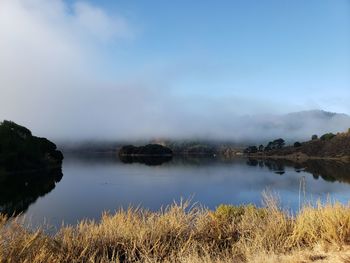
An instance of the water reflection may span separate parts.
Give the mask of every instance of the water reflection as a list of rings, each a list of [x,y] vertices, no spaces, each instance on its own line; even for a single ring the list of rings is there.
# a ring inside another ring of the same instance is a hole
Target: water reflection
[[[350,184],[350,163],[339,160],[310,160],[298,161],[278,159],[248,159],[246,163],[250,166],[254,166],[265,167],[271,171],[277,174],[281,175],[285,173],[286,167],[293,167],[296,173],[305,172],[312,174],[313,178],[317,180],[321,177],[324,180],[330,182],[336,182],[346,183]]]
[[[25,212],[32,203],[36,202],[37,199],[45,195],[53,190],[58,182],[62,179],[63,174],[61,168],[57,169],[53,169],[48,171],[44,171],[28,173],[16,174],[12,174],[4,173],[0,174],[0,213],[4,214],[8,216],[13,216]]]
[[[114,154],[104,154],[79,156],[66,154],[63,169],[64,176],[61,182],[62,172],[51,176],[45,175],[30,179],[14,177],[3,179],[0,183],[0,210],[9,214],[23,212],[34,222],[43,223],[44,219],[51,224],[58,227],[64,222],[70,224],[75,224],[79,220],[87,218],[99,220],[103,211],[112,211],[130,206],[140,206],[156,211],[163,207],[181,199],[193,198],[191,200],[212,209],[223,203],[236,205],[252,203],[259,206],[262,204],[261,193],[267,189],[277,193],[280,197],[282,206],[294,211],[298,210],[300,203],[300,180],[305,179],[306,192],[308,200],[326,199],[329,193],[335,199],[347,204],[350,199],[350,164],[336,161],[322,161],[312,160],[301,162],[295,162],[283,160],[266,160],[238,158],[231,160],[198,156],[175,157],[169,161],[146,166],[144,160],[140,163],[123,162]]]
[[[138,163],[144,164],[150,166],[156,166],[161,165],[172,160],[172,156],[129,156],[123,155],[125,156],[120,155],[119,157],[120,161],[127,164]]]

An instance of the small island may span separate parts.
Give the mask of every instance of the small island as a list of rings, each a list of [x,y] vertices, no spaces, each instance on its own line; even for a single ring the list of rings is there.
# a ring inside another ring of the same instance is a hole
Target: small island
[[[149,145],[141,146],[137,147],[132,145],[123,146],[119,151],[119,156],[120,160],[124,163],[140,163],[145,164],[151,166],[160,165],[171,160],[172,160],[173,152],[170,148],[163,146],[159,144],[147,144]]]
[[[47,139],[33,136],[30,130],[11,121],[6,120],[0,123],[0,173],[14,173],[31,171],[55,169],[61,167],[63,159],[63,154],[57,149],[56,145]]]
[[[152,157],[161,156],[172,156],[173,154],[172,150],[170,148],[163,146],[159,144],[148,144],[144,146],[139,146],[139,147],[131,145],[123,146],[119,151],[119,156],[154,156]]]

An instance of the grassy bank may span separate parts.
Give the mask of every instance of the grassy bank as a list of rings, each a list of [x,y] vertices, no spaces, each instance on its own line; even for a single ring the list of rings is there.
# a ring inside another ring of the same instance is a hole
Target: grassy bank
[[[17,220],[7,220],[2,216],[0,220],[0,262],[7,262],[189,262],[318,262],[350,262],[350,250],[348,246],[350,242],[350,206],[338,204],[328,204],[316,207],[306,206],[294,217],[278,208],[275,202],[268,199],[265,208],[257,208],[251,205],[239,207],[227,206],[223,205],[212,211],[197,206],[191,207],[186,204],[175,204],[159,212],[151,212],[140,209],[121,210],[114,214],[103,214],[100,222],[88,221],[82,221],[78,225],[70,227],[62,227],[60,231],[53,236],[48,236],[41,230],[34,232],[28,230]]]

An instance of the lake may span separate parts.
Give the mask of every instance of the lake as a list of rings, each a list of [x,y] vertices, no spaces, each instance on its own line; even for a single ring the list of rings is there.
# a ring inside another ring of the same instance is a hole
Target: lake
[[[283,207],[292,211],[298,211],[300,202],[320,199],[324,201],[330,197],[346,204],[350,198],[350,165],[345,163],[332,161],[309,161],[299,164],[288,161],[275,160],[263,161],[242,158],[231,160],[222,160],[218,158],[174,158],[168,162],[162,163],[144,163],[121,162],[116,156],[104,154],[83,156],[65,155],[62,172],[52,176],[42,176],[40,180],[0,180],[0,210],[9,214],[22,212],[35,225],[39,225],[45,222],[53,226],[59,227],[62,223],[73,224],[84,218],[99,219],[103,211],[114,211],[118,208],[132,206],[141,206],[154,211],[181,199],[190,199],[212,209],[223,203],[236,205],[252,203],[258,206],[262,206],[262,192],[268,190],[278,195]]]

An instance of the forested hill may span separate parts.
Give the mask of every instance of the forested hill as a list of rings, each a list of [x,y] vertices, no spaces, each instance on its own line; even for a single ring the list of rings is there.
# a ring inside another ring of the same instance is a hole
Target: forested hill
[[[332,133],[327,133],[318,138],[317,134],[312,136],[311,140],[304,142],[296,142],[292,145],[288,146],[284,146],[284,142],[277,147],[261,147],[251,146],[247,148],[245,152],[249,155],[277,156],[282,156],[294,158],[307,158],[311,157],[326,158],[350,158],[350,128],[348,132],[334,134]]]
[[[6,121],[6,120],[0,123],[0,171],[17,171],[41,169],[45,169],[53,167],[57,167],[62,164],[63,156],[61,152],[57,150],[56,145],[47,139],[33,136],[30,130],[11,121]]]

